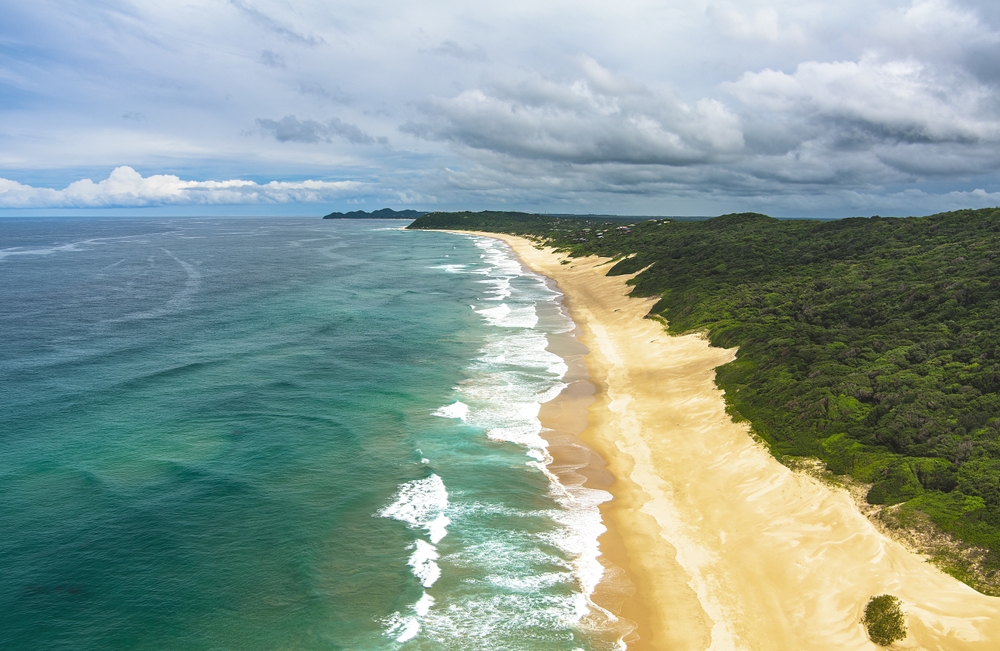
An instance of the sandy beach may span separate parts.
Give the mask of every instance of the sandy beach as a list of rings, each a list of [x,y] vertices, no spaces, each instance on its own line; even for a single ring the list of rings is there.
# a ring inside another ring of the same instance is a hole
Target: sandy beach
[[[483,233],[508,242],[528,267],[556,281],[588,352],[584,359],[593,391],[582,388],[547,415],[548,421],[574,419],[572,405],[586,412],[586,424],[576,415],[578,435],[602,457],[607,467],[580,471],[615,497],[601,509],[609,531],[601,540],[602,553],[627,573],[635,592],[627,598],[612,586],[604,597],[611,608],[638,625],[627,639],[629,648],[679,651],[875,649],[859,620],[869,597],[888,592],[902,599],[910,635],[891,648],[959,651],[1000,649],[1000,599],[981,595],[878,532],[857,509],[848,493],[781,465],[725,412],[724,397],[714,382],[715,368],[733,359],[735,351],[711,347],[701,335],[669,336],[661,323],[644,318],[654,301],[628,298],[627,277],[606,277],[607,260],[564,258],[550,250],[539,250],[526,239]]]

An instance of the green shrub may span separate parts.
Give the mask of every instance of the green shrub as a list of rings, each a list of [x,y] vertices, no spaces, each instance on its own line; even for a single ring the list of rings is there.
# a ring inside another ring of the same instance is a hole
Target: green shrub
[[[866,497],[869,504],[890,505],[907,501],[923,493],[923,489],[917,478],[908,464],[902,459],[897,459],[892,462],[881,472]]]
[[[884,594],[870,598],[865,610],[865,614],[862,622],[866,627],[870,640],[881,646],[888,646],[894,642],[906,638],[907,632],[904,617],[901,607],[901,601],[893,595]]]

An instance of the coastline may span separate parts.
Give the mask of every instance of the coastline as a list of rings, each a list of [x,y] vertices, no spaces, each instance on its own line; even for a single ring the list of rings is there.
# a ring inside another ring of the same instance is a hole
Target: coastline
[[[552,250],[538,250],[530,240],[500,234],[475,232],[507,242],[527,267],[555,281],[579,330],[579,339],[589,350],[585,360],[594,393],[580,437],[607,465],[580,473],[614,496],[600,508],[609,531],[600,538],[602,554],[624,570],[636,593],[627,597],[613,585],[606,599],[599,585],[594,600],[637,625],[626,639],[629,649],[874,649],[859,621],[869,596],[889,592],[902,598],[910,635],[893,649],[993,649],[1000,645],[1000,599],[981,595],[884,536],[858,510],[848,494],[781,465],[726,414],[722,393],[714,384],[715,367],[730,361],[736,351],[713,348],[699,335],[669,336],[660,323],[644,318],[654,300],[628,298],[627,276],[605,277],[606,259],[574,259],[567,264]],[[560,410],[580,409],[587,401],[577,397]],[[544,410],[541,419],[550,430],[552,414]]]

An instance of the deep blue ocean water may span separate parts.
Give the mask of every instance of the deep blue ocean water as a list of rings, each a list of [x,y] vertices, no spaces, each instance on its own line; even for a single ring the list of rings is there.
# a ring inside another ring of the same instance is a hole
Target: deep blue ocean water
[[[605,649],[615,637],[597,633],[602,615],[586,597],[602,570],[596,560],[600,491],[562,491],[544,471],[548,456],[536,416],[539,404],[560,392],[567,365],[546,349],[549,337],[572,330],[555,291],[520,265],[503,243],[461,235],[402,231],[400,222],[273,219],[136,219],[50,218],[0,221],[0,649],[130,650],[381,649]]]

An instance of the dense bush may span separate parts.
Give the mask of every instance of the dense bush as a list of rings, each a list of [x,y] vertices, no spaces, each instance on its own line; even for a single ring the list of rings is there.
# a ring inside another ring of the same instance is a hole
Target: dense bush
[[[901,602],[897,597],[886,594],[872,597],[866,606],[862,622],[865,626],[869,637],[873,642],[881,646],[888,646],[894,642],[905,639],[907,632],[904,615],[901,609]]]

